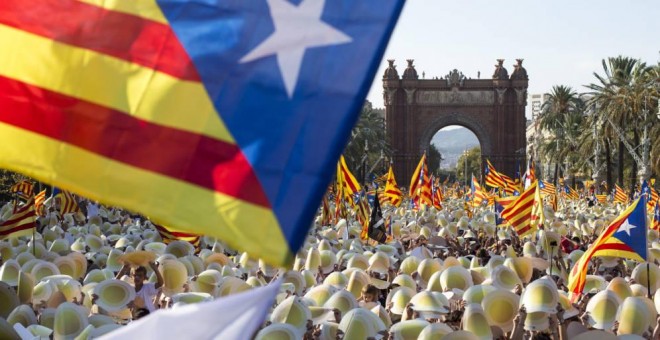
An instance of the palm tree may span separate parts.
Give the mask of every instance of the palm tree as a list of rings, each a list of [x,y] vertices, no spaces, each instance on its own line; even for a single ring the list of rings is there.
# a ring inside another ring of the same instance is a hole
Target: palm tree
[[[552,181],[557,182],[559,167],[566,153],[562,153],[561,150],[567,150],[567,139],[565,138],[567,119],[571,119],[569,113],[575,112],[579,104],[579,99],[577,94],[571,87],[562,85],[553,86],[548,98],[541,107],[540,123],[540,127],[554,135],[554,140],[549,141],[544,144],[541,149],[545,154],[555,155],[551,158],[555,163],[554,177]]]
[[[619,56],[602,60],[603,70],[604,75],[594,74],[598,82],[587,85],[591,92],[592,97],[589,103],[604,124],[603,134],[609,138],[619,140],[618,153],[618,183],[623,186],[624,174],[624,156],[629,150],[624,151],[625,147],[622,137],[635,145],[639,145],[641,128],[645,124],[651,124],[648,118],[643,116],[643,108],[649,104],[648,94],[649,74],[653,69],[637,59]],[[613,130],[610,124],[607,124],[607,119],[618,125],[627,136],[618,136]],[[633,161],[633,173],[631,185],[635,182],[634,175],[637,171],[637,163]],[[629,141],[631,136],[633,140]]]

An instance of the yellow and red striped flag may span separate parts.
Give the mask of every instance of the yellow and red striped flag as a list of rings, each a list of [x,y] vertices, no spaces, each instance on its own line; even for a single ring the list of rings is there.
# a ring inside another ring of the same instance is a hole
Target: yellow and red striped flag
[[[491,191],[487,193],[486,192],[487,202],[487,206],[494,206],[497,195],[495,192],[495,189],[491,189]]]
[[[0,225],[0,240],[8,238],[30,235],[35,227],[36,215],[34,201],[34,197],[30,197],[25,204],[17,208],[12,216]]]
[[[658,193],[652,186],[649,188],[651,196],[650,197],[648,200],[647,205],[647,210],[650,212],[652,212],[655,207],[656,204],[660,201]]]
[[[522,191],[520,186],[516,184],[516,182],[508,176],[497,171],[493,165],[487,159],[487,164],[485,170],[485,184],[491,187],[495,188],[499,188],[503,190],[508,195],[513,195],[516,191],[521,192]]]
[[[177,231],[171,228],[156,224],[154,226],[160,235],[163,241],[163,243],[168,244],[173,241],[178,240],[185,241],[190,243],[197,249],[200,247],[201,236],[184,232]]]
[[[34,201],[35,209],[37,215],[41,216],[45,216],[46,212],[44,203],[46,199],[46,191],[44,188],[44,190],[37,194]]]
[[[69,213],[76,213],[80,211],[77,201],[73,194],[67,191],[61,191],[54,196],[56,200],[59,200],[60,204],[60,209],[59,211],[62,216]]]
[[[337,180],[345,199],[352,205],[350,206],[354,206],[359,203],[355,201],[355,196],[361,191],[361,187],[359,183],[349,169],[343,155],[341,155],[337,167],[338,167]]]
[[[574,189],[567,185],[564,185],[561,191],[562,196],[568,199],[575,200],[579,199],[579,193]]]
[[[556,186],[553,184],[549,182],[540,179],[538,184],[542,195],[556,195]]]
[[[473,216],[473,211],[472,211],[470,206],[467,201],[464,201],[463,206],[464,206],[464,210],[468,218],[472,218]]]
[[[593,256],[608,256],[628,258],[633,260],[642,262],[646,260],[647,256],[647,239],[646,208],[639,202],[643,199],[637,199],[618,216],[600,235],[580,258],[576,263],[570,273],[568,283],[568,287],[572,301],[576,301],[578,297],[582,294],[586,281],[588,265]]]
[[[660,231],[660,202],[656,202],[653,212],[652,224],[651,227],[653,230]]]
[[[368,240],[368,229],[370,218],[370,212],[371,212],[366,194],[362,192],[357,195],[358,196],[355,208],[355,210],[358,222],[362,225],[362,230],[360,236],[361,240]]]
[[[10,169],[97,201],[135,211],[178,230],[217,237],[234,249],[242,250],[273,265],[290,265],[303,241],[332,174],[327,170],[344,148],[404,2],[370,0],[338,6],[311,1],[293,4],[287,1],[257,1],[128,0],[112,1],[87,0],[0,0],[0,147],[0,167]]]
[[[424,204],[428,206],[432,205],[432,191],[430,178],[428,172],[428,168],[426,160],[426,153],[424,153],[421,158],[415,170],[411,179],[409,195],[418,208],[419,207]]]
[[[607,202],[607,195],[605,194],[595,194],[596,200],[600,203],[602,204]]]
[[[531,214],[531,220],[530,225],[534,228],[532,229],[537,229],[545,224],[545,220],[543,200],[537,181],[534,181],[528,188],[528,189],[534,186],[536,187],[534,195],[534,201]]]
[[[494,197],[495,203],[494,201],[496,216],[496,225],[499,227],[505,227],[511,225],[508,221],[502,217],[502,213],[504,209],[508,207],[520,197],[518,196],[507,196],[503,197]]]
[[[615,183],[614,194],[614,202],[623,203],[621,204],[626,204],[629,202],[629,198],[625,191],[620,187],[616,184]]]
[[[487,164],[485,170],[485,183],[489,186],[495,188],[504,188],[508,185],[506,182],[496,170],[489,160],[487,160]]]
[[[394,207],[399,207],[401,203],[403,198],[403,194],[398,186],[394,175],[392,166],[390,165],[389,169],[387,174],[385,187],[384,192],[384,198],[391,203]]]
[[[436,209],[441,210],[442,208],[442,202],[444,199],[442,191],[442,188],[439,186],[435,186],[432,191],[432,204]]]
[[[322,202],[321,221],[321,225],[323,226],[327,226],[331,224],[332,222],[332,215],[330,211],[330,206],[328,200],[327,194],[326,193],[323,197]]]
[[[474,207],[476,207],[481,206],[484,201],[487,201],[487,196],[483,191],[480,185],[477,180],[474,176],[472,176],[471,181],[471,185],[472,203]]]
[[[519,196],[517,196],[515,201],[502,210],[501,216],[509,222],[519,236],[522,237],[532,233],[536,227],[531,223],[532,219],[532,210],[534,206],[537,186],[536,181],[532,185]]]
[[[9,191],[18,195],[22,198],[27,200],[29,197],[33,196],[34,192],[34,185],[30,182],[26,180],[24,180],[15,184],[11,187]]]
[[[555,194],[547,196],[549,197],[550,204],[554,212],[557,212],[558,210],[558,204],[557,195]]]

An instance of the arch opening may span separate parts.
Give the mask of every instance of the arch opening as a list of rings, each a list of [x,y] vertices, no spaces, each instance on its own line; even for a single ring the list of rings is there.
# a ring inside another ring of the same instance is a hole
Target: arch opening
[[[482,167],[481,156],[481,144],[479,139],[475,133],[470,129],[461,125],[448,125],[441,128],[434,133],[427,147],[428,163],[430,171],[436,174],[437,177],[444,181],[448,178],[452,181],[456,180],[462,182],[467,183],[472,175],[479,178]]]

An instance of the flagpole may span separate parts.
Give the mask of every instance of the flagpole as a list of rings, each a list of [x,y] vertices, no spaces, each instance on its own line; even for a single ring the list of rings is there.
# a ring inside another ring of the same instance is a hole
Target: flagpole
[[[475,193],[474,191],[473,193],[471,189],[472,196],[471,194],[471,204],[473,208],[474,206],[474,199]],[[471,176],[471,186],[472,188],[473,175],[472,173]],[[475,190],[476,192],[476,187]]]
[[[647,296],[650,300],[652,298],[651,294],[650,281],[650,266],[647,258],[646,264],[647,274]],[[647,251],[648,253],[648,250]]]
[[[32,229],[33,229],[32,235],[33,241],[32,239],[33,244],[32,249],[33,253],[33,256],[37,257],[36,256],[36,225],[34,225]],[[35,222],[36,224],[36,221]]]

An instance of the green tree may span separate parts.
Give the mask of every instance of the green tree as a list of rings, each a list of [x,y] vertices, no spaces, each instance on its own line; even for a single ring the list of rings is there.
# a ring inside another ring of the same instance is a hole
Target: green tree
[[[427,152],[427,163],[429,168],[429,172],[430,172],[437,175],[438,173],[440,164],[443,159],[441,154],[440,152],[435,145],[431,144]]]
[[[473,175],[477,178],[480,178],[481,171],[482,167],[481,160],[481,152],[480,147],[475,147],[462,154],[459,158],[456,165],[456,176],[458,181],[463,181],[467,178],[468,183],[470,180],[470,176]],[[466,160],[467,158],[467,177],[465,176]]]
[[[29,179],[28,177],[18,173],[3,169],[0,169],[0,207],[2,203],[13,199],[13,196],[9,193],[9,189],[15,184],[23,180]]]
[[[644,114],[645,110],[657,108],[658,96],[658,75],[657,66],[648,66],[640,60],[628,57],[618,56],[602,60],[603,74],[593,73],[597,81],[586,86],[591,90],[591,96],[590,104],[603,125],[604,134],[613,140],[619,141],[617,149],[618,157],[618,183],[623,186],[625,174],[625,155],[630,153],[624,145],[624,140],[635,146],[640,144],[641,131],[645,125],[651,127],[651,131],[657,130],[658,120],[651,114]],[[637,169],[637,163],[632,161],[632,168],[631,185],[634,185]],[[615,124],[623,131],[624,135],[619,136],[608,122],[608,120]]]
[[[349,140],[344,150],[344,155],[350,169],[361,183],[364,181],[367,172],[378,163],[382,165],[386,157],[390,156],[391,152],[385,136],[385,126],[384,115],[381,111],[373,109],[368,101],[363,107],[358,121],[352,130]],[[376,166],[374,172],[380,173],[382,166]]]
[[[540,149],[555,165],[553,177],[555,184],[559,175],[559,169],[561,165],[565,163],[567,157],[571,154],[571,150],[575,150],[577,144],[576,138],[579,134],[579,124],[581,124],[580,116],[582,115],[581,109],[583,106],[577,94],[570,86],[556,85],[552,89],[547,100],[542,104],[540,117],[540,127],[545,130],[550,132],[553,138],[544,142]]]

